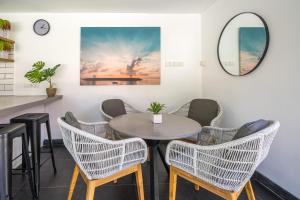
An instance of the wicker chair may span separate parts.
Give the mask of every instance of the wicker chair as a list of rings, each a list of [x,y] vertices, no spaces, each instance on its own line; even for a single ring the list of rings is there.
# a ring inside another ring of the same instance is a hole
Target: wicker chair
[[[115,117],[121,115],[121,114],[134,113],[138,113],[142,111],[140,111],[129,104],[120,99],[107,99],[101,104],[100,109],[101,114],[105,117],[105,120],[109,121]],[[107,133],[108,138],[115,140],[128,138],[126,135],[119,133],[113,130],[108,127],[108,135]],[[119,109],[118,114],[113,113],[112,108],[111,106],[107,106],[109,104],[113,104],[116,103],[119,108],[114,107],[113,109]],[[108,108],[104,108],[106,105],[107,107]]]
[[[116,116],[111,116],[113,115],[108,112],[105,112],[103,108],[104,104],[107,103],[113,102],[116,101],[122,102],[125,108],[125,113],[123,114],[130,113],[138,113],[142,111],[140,111],[129,104],[120,99],[108,99],[104,101],[103,102],[100,107],[100,111],[103,116],[104,116],[107,121],[108,121],[114,118]]]
[[[141,167],[141,163],[144,163],[147,157],[147,145],[141,138],[132,138],[123,140],[113,141],[97,136],[97,133],[104,131],[107,124],[107,122],[92,123],[81,123],[81,130],[66,123],[61,117],[57,119],[62,135],[64,144],[72,156],[76,163],[71,181],[68,200],[71,200],[78,176],[80,174],[87,185],[86,200],[92,200],[94,197],[94,191],[96,187],[133,173],[136,175],[137,188],[139,200],[144,200],[144,194],[142,174]]]
[[[228,200],[236,200],[244,187],[245,187],[248,199],[254,200],[255,198],[251,184],[250,179],[257,167],[266,157],[269,151],[272,142],[280,126],[279,122],[275,121],[270,121],[270,124],[267,128],[245,137],[231,141],[238,129],[224,129],[213,127],[204,127],[205,131],[209,131],[218,143],[214,145],[204,146],[188,143],[181,141],[173,141],[168,145],[166,155],[166,160],[170,167],[170,189],[169,194],[170,200],[175,200],[177,175],[181,177]]]
[[[199,122],[202,126],[207,126],[220,127],[222,119],[223,114],[223,110],[221,106],[221,105],[214,101],[209,99],[194,99],[170,112],[168,113],[187,117],[190,109],[190,105],[192,101],[196,100],[200,100],[205,103],[206,102],[213,102],[217,103],[218,107],[217,115],[207,124],[201,124],[203,123]],[[212,139],[207,135],[202,132],[194,136],[187,138],[188,141],[195,143],[200,143],[198,142],[205,143],[206,143]],[[198,114],[201,115],[201,113]],[[204,110],[203,112],[205,112]]]

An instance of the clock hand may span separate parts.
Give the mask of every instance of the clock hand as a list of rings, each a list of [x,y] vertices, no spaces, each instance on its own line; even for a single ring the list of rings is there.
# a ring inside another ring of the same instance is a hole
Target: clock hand
[[[44,29],[44,23],[41,27],[41,29]]]

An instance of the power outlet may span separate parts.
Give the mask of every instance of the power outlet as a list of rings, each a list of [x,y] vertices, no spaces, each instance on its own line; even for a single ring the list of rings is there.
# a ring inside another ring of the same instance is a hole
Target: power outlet
[[[202,67],[206,67],[207,65],[206,61],[202,60],[201,62],[200,60],[200,66]]]
[[[184,62],[182,61],[167,61],[166,63],[166,67],[184,67]]]

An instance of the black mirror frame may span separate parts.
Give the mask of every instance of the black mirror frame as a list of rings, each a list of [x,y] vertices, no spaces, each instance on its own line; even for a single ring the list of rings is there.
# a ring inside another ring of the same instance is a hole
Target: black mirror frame
[[[238,77],[247,75],[253,72],[261,63],[263,61],[268,49],[270,40],[269,31],[266,21],[259,15],[257,13],[251,12],[243,12],[234,16],[227,22],[223,28],[219,37],[217,49],[217,54],[219,63],[224,71],[228,74],[232,76],[238,76]],[[252,70],[247,73],[242,75],[238,75],[232,74],[227,71],[222,64],[221,60],[220,59],[219,51],[220,43],[221,38],[228,24],[234,19],[240,15],[242,15],[243,14],[252,14],[258,17],[263,23],[265,28],[266,34],[266,45],[261,58],[257,64]]]

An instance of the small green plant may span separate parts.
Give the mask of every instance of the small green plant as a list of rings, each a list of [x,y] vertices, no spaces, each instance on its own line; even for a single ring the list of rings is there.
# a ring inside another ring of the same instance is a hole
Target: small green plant
[[[11,51],[13,48],[13,44],[12,44],[8,42],[4,42],[4,46],[3,50],[6,51]]]
[[[0,29],[3,29],[4,25],[4,20],[2,19],[0,19]]]
[[[5,30],[10,30],[11,29],[11,25],[9,21],[7,20],[0,19],[0,29]]]
[[[5,42],[4,41],[0,41],[0,52],[3,51],[4,51],[5,47]]]
[[[13,48],[13,44],[9,43],[11,42],[0,41],[0,51],[11,51]]]
[[[165,105],[158,102],[153,102],[150,104],[150,108],[149,106],[148,111],[152,112],[154,114],[159,114],[161,110],[164,110],[162,109],[166,106]]]
[[[36,84],[46,81],[49,83],[49,88],[53,88],[52,77],[55,75],[57,68],[61,66],[60,64],[56,65],[52,68],[48,68],[44,69],[45,65],[45,62],[41,61],[37,61],[39,62],[34,63],[31,70],[26,73],[25,76],[30,82]]]

